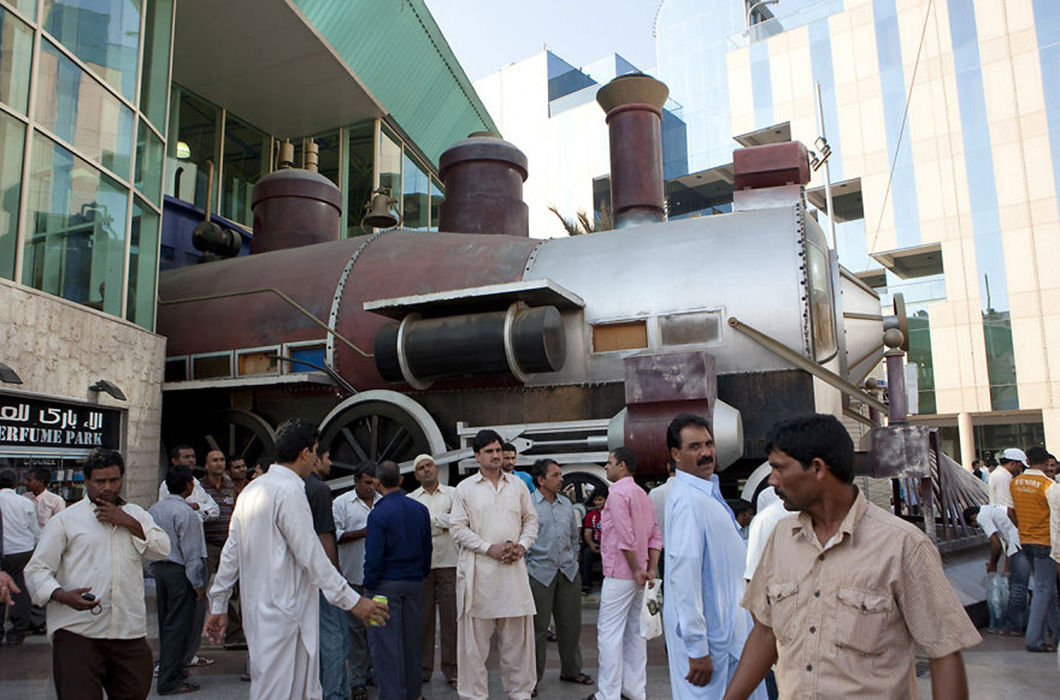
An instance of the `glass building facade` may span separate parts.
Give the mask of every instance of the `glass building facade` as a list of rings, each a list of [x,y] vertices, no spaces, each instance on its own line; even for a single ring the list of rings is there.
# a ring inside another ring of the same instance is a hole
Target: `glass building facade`
[[[165,143],[174,3],[170,0],[143,2],[139,0],[0,0],[0,189],[0,276],[153,329],[161,201],[161,156]]]
[[[1051,272],[1060,262],[1055,243],[1060,231],[1060,4],[1049,0],[944,0],[784,0],[770,7],[775,17],[754,16],[746,29],[747,0],[706,5],[685,0],[665,0],[656,25],[659,73],[682,103],[688,128],[690,170],[706,169],[729,162],[734,136],[779,127],[811,148],[823,129],[830,146],[831,183],[857,183],[861,214],[836,221],[836,246],[842,264],[878,289],[886,312],[896,292],[904,295],[910,324],[910,362],[917,366],[919,413],[939,417],[971,413],[977,436],[996,448],[1007,437],[1044,434],[1004,428],[999,413],[1014,425],[1044,425],[1044,433],[1060,440],[1060,409],[1053,408],[1060,393],[1060,356],[1047,340],[1060,329],[1060,313],[1050,301],[1059,290]],[[815,171],[810,188],[822,188],[824,168]],[[827,231],[828,212],[817,213]]]

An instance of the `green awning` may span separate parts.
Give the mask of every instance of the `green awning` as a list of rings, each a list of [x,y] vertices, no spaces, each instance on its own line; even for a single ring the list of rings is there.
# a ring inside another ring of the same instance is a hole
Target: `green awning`
[[[475,131],[499,132],[422,0],[288,0],[293,2],[388,112],[391,117],[435,165],[444,149]]]

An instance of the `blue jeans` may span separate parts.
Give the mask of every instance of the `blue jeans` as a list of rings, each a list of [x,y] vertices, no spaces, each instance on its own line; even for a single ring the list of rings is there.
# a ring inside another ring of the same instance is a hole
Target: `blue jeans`
[[[1005,618],[1005,628],[1015,632],[1023,632],[1027,624],[1027,594],[1030,575],[1032,567],[1030,558],[1025,549],[1021,549],[1010,557],[1010,581],[1009,600]]]
[[[345,662],[350,643],[345,611],[328,603],[321,592],[319,598],[319,644],[320,676],[324,700],[346,700],[349,696]]]
[[[1029,649],[1040,649],[1045,642],[1046,632],[1057,628],[1060,611],[1058,604],[1056,584],[1057,569],[1056,564],[1050,557],[1050,546],[1046,545],[1026,544],[1021,551],[1026,553],[1024,558],[1033,570],[1035,588],[1025,635],[1025,646]]]

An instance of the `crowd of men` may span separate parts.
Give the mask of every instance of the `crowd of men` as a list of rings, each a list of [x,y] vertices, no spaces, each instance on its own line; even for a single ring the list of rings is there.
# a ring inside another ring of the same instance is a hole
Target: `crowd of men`
[[[990,574],[1008,574],[1008,602],[1003,612],[991,610],[989,632],[1009,636],[1022,636],[1027,652],[1055,652],[1060,638],[1060,609],[1058,605],[1057,580],[1060,569],[1060,487],[1057,483],[1057,459],[1042,447],[1032,447],[1024,451],[1018,448],[1005,449],[990,465],[978,459],[974,468],[989,485],[989,505],[968,508],[963,515],[967,523],[981,528],[990,539],[990,552],[986,567]]]
[[[4,524],[26,521],[15,537],[12,571],[0,578],[0,599],[46,605],[57,696],[82,697],[87,689],[102,688],[112,698],[143,698],[150,689],[153,658],[147,643],[142,562],[149,560],[157,591],[160,646],[156,671],[159,695],[198,691],[188,675],[203,635],[213,643],[247,649],[252,698],[365,698],[372,683],[382,700],[417,699],[434,675],[437,637],[440,673],[463,700],[488,698],[486,661],[495,645],[504,692],[514,700],[528,700],[545,687],[549,639],[557,641],[559,681],[595,687],[585,700],[643,700],[646,696],[646,593],[663,587],[662,621],[673,697],[692,700],[811,696],[915,697],[914,657],[919,646],[929,657],[935,698],[964,698],[968,695],[961,650],[981,641],[943,573],[938,551],[920,529],[870,503],[853,482],[853,443],[836,418],[817,414],[775,425],[766,448],[772,473],[754,511],[747,503],[729,503],[721,495],[710,423],[700,415],[680,414],[667,426],[670,477],[649,495],[637,482],[637,455],[625,446],[610,451],[605,468],[611,487],[591,493],[587,505],[572,502],[556,461],[538,460],[528,474],[516,470],[516,450],[491,429],[478,432],[472,443],[477,469],[454,488],[442,483],[432,455],[418,455],[410,465],[419,487],[406,494],[400,467],[392,462],[360,464],[351,490],[334,499],[327,484],[331,457],[318,444],[316,427],[304,420],[288,420],[276,431],[275,462],[248,481],[246,465],[215,450],[204,455],[205,476],[194,478],[195,450],[175,447],[156,503],[148,512],[120,498],[125,463],[115,450],[95,450],[84,463],[85,498],[65,510],[17,495],[0,472],[0,502]],[[995,540],[989,570],[1006,550],[1013,581],[1006,631],[1026,630],[1028,650],[1049,649],[1043,635],[1056,634],[1057,521],[1060,497],[1036,450],[1005,450],[999,467],[1010,475],[1003,519],[987,506],[966,516]],[[596,555],[603,569],[597,622],[598,680],[584,672],[580,650],[583,594],[590,589]],[[1030,571],[1035,582],[1028,623],[1021,616]]]

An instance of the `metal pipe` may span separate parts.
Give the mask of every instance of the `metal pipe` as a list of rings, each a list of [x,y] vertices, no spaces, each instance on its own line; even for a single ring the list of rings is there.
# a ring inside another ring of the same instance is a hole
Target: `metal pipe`
[[[275,294],[314,323],[322,328],[328,333],[345,344],[364,358],[374,358],[373,354],[364,351],[283,292],[273,287],[262,288],[221,293],[216,294],[165,300],[158,297],[157,301],[159,306],[205,301],[263,293],[271,293]]]
[[[904,367],[904,354],[900,351],[889,350],[886,354],[886,367],[888,384],[887,388],[889,401],[889,424],[906,423],[908,416],[908,403],[905,386]]]
[[[779,356],[850,396],[858,399],[882,412],[888,410],[887,406],[836,374],[806,358],[802,355],[758,330],[741,322],[733,316],[728,319],[729,326],[746,335]]]
[[[831,249],[836,249],[837,245],[836,241],[835,218],[831,188],[830,169],[829,163],[830,157],[830,153],[824,157],[824,165],[825,195],[827,212],[829,221],[830,245]],[[824,130],[823,107],[820,82],[816,82],[817,112],[818,129],[822,140],[827,146],[827,141]]]

